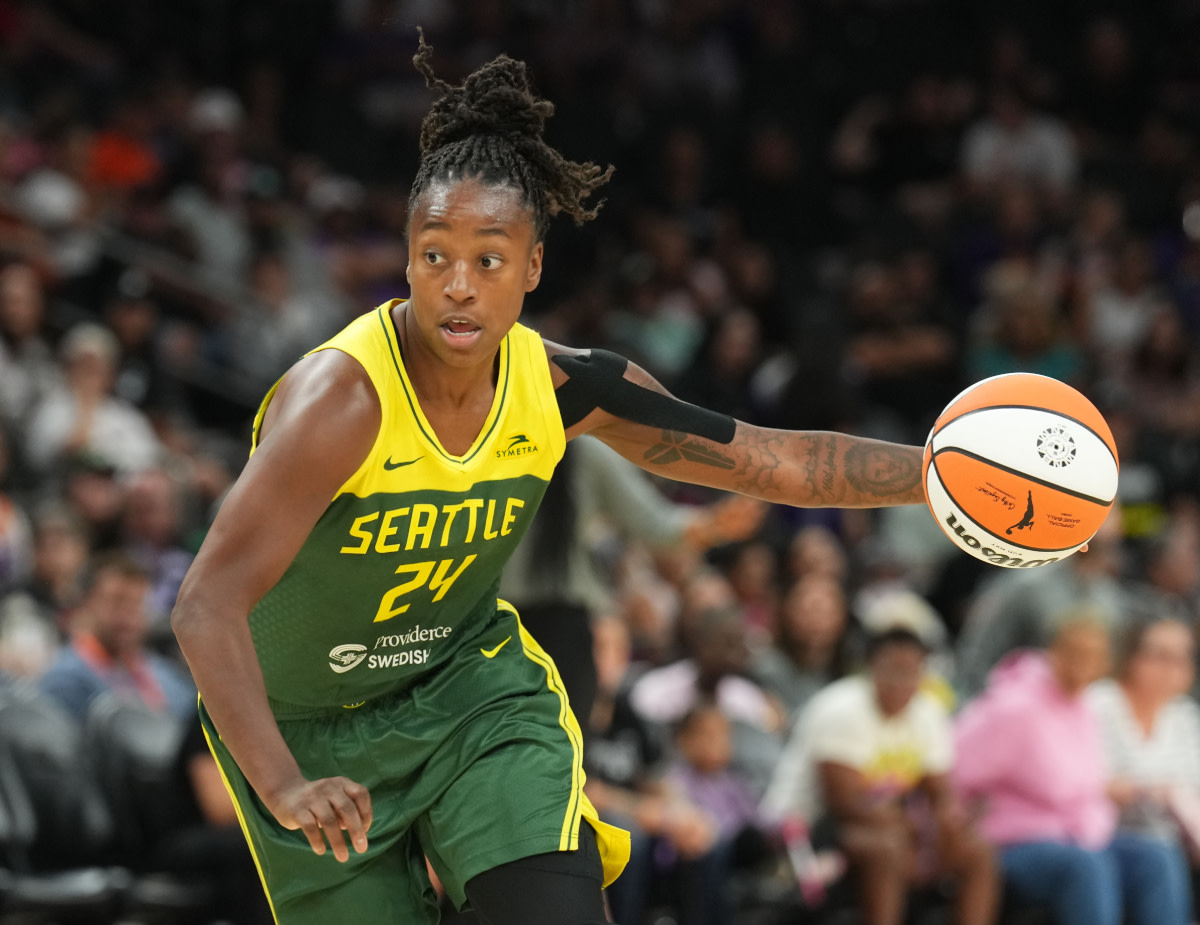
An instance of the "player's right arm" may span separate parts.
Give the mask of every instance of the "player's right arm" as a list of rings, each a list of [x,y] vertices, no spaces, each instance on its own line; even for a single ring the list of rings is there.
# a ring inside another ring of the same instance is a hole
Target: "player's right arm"
[[[346,354],[326,349],[301,360],[285,377],[268,407],[256,450],[226,498],[183,583],[172,616],[172,624],[207,709],[223,741],[252,787],[283,827],[303,830],[316,854],[324,854],[326,838],[339,861],[349,857],[342,830],[358,852],[365,851],[372,814],[367,789],[347,778],[306,779],[283,739],[268,704],[266,690],[249,629],[248,616],[255,604],[281,577],[336,492],[366,458],[381,426],[379,400],[363,368]]]

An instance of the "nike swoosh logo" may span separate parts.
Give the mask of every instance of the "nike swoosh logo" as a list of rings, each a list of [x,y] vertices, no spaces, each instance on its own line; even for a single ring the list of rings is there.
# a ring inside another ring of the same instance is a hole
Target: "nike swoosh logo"
[[[421,456],[411,460],[399,462],[393,462],[390,458],[384,462],[383,467],[385,470],[390,471],[411,465],[424,458]]]
[[[490,659],[495,657],[500,650],[511,640],[511,636],[507,637],[507,638],[494,648],[490,650],[480,649],[481,653],[486,657]]]

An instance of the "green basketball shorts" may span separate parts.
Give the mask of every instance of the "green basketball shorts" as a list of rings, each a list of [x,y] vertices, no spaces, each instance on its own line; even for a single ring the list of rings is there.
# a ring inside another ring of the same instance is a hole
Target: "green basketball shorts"
[[[582,736],[553,662],[522,626],[511,605],[501,601],[492,624],[441,670],[411,688],[358,705],[279,721],[280,731],[307,778],[345,776],[369,788],[373,811],[368,851],[341,864],[329,853],[315,856],[302,832],[285,830],[264,807],[225,748],[201,703],[201,714],[209,744],[225,778],[279,925],[326,925],[330,922],[435,923],[438,917],[435,896],[424,863],[428,860],[457,908],[465,905],[465,884],[476,875],[504,863],[535,854],[577,849],[581,817],[596,830],[607,886],[620,872],[629,858],[629,833],[601,822],[583,790]]]

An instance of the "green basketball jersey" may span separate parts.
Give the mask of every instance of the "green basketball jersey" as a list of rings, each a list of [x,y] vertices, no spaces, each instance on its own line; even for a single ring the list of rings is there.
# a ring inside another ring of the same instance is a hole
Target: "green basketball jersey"
[[[250,626],[271,703],[278,716],[358,703],[405,687],[442,665],[486,627],[496,614],[499,573],[529,525],[566,442],[544,348],[539,334],[517,324],[501,343],[495,401],[475,443],[460,457],[446,452],[424,416],[403,363],[389,302],[356,320],[319,349],[338,349],[355,358],[365,368],[382,404],[382,423],[373,447],[356,472],[341,486],[281,579],[251,611]],[[260,407],[254,426],[255,446],[264,413],[274,389]]]

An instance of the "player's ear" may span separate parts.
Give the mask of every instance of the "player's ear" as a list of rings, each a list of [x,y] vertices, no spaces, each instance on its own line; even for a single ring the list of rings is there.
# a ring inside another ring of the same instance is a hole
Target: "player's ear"
[[[411,263],[406,265],[405,275],[407,281],[411,286]]]
[[[525,291],[530,292],[534,290],[539,283],[542,272],[542,265],[544,249],[543,243],[539,241],[533,246],[530,256],[527,268],[527,275],[525,285]]]

